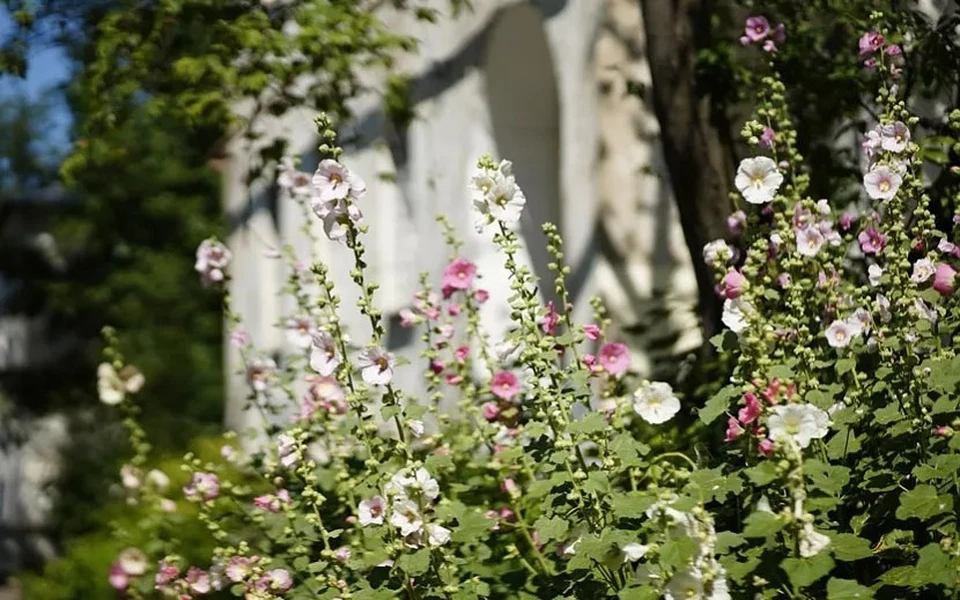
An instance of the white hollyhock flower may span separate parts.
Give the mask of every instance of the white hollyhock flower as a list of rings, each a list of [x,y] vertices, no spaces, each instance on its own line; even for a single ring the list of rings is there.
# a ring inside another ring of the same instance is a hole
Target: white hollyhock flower
[[[341,362],[340,356],[338,355],[336,341],[331,335],[324,331],[318,331],[312,335],[312,342],[310,360],[310,366],[322,376],[327,377],[332,375]]]
[[[232,252],[223,244],[215,239],[211,238],[203,241],[198,248],[196,254],[195,270],[200,274],[202,282],[207,285],[222,281],[225,276],[224,272],[232,259]]]
[[[881,320],[883,323],[889,322],[892,317],[890,310],[890,301],[883,295],[878,295],[876,300],[877,310]]]
[[[303,349],[311,348],[312,342],[312,337],[314,326],[311,318],[304,316],[296,316],[287,320],[286,324],[287,338],[290,343],[296,347]]]
[[[474,224],[478,231],[482,231],[485,226],[496,220],[506,225],[511,225],[519,221],[526,199],[515,178],[512,173],[512,162],[504,160],[495,169],[485,168],[480,168],[472,178],[470,187],[473,194],[473,200],[475,211]]]
[[[385,490],[388,495],[400,499],[414,499],[423,502],[435,499],[439,496],[439,484],[430,474],[427,470],[421,467],[414,470],[404,469],[394,474],[385,486]]]
[[[668,583],[664,591],[663,600],[704,600],[704,588],[703,573],[695,567],[691,567],[675,573]]]
[[[360,369],[363,380],[370,385],[388,385],[392,380],[395,363],[395,358],[392,354],[378,347],[374,347],[364,350],[358,357],[357,362]]]
[[[921,258],[914,263],[911,276],[911,280],[916,283],[923,283],[929,280],[935,273],[936,267],[930,259],[926,258]]]
[[[811,257],[816,255],[824,245],[826,239],[818,227],[805,227],[807,228],[795,230],[795,234],[797,251],[800,255]]]
[[[723,323],[731,330],[738,334],[745,330],[748,325],[746,318],[747,313],[752,312],[752,306],[741,297],[733,299],[728,299],[724,301],[721,319]]]
[[[712,267],[725,264],[732,258],[733,254],[732,250],[728,244],[723,239],[718,239],[706,244],[703,249],[703,257],[706,264]]]
[[[128,548],[118,555],[117,561],[122,570],[128,575],[133,576],[141,576],[146,572],[148,559],[144,552],[136,548]]]
[[[435,524],[427,524],[424,529],[426,530],[428,546],[437,547],[447,544],[450,541],[451,531],[445,527]]]
[[[282,189],[295,198],[303,198],[310,194],[311,188],[312,178],[310,174],[298,170],[294,164],[294,159],[289,156],[285,156],[281,161],[277,169],[277,185]]]
[[[836,348],[841,348],[849,346],[853,338],[860,333],[860,328],[853,325],[849,321],[837,319],[831,323],[825,331],[825,335],[830,346]]]
[[[906,149],[911,137],[909,129],[906,124],[900,121],[893,122],[895,123],[880,126],[879,130],[881,147],[887,151],[898,153],[902,152]]]
[[[145,481],[147,484],[157,491],[161,493],[167,490],[170,484],[170,479],[164,472],[157,469],[152,469],[146,474]]]
[[[631,543],[623,546],[621,549],[624,556],[624,562],[635,562],[643,558],[649,550],[649,546],[638,543]]]
[[[285,434],[280,434],[277,439],[277,451],[279,460],[282,466],[289,468],[295,465],[300,459],[297,442],[292,436]]]
[[[772,200],[783,181],[783,175],[778,172],[776,163],[768,157],[761,156],[743,159],[738,168],[735,180],[735,185],[747,202],[754,204],[765,204]]]
[[[402,536],[407,536],[421,531],[424,525],[422,516],[419,507],[416,502],[408,499],[401,499],[394,501],[391,509],[390,524],[399,529]]]
[[[868,268],[868,278],[869,282],[872,287],[876,287],[880,284],[880,280],[883,274],[883,268],[876,264],[871,264]]]
[[[770,407],[771,414],[768,420],[769,437],[775,441],[791,441],[795,443],[802,449],[808,447],[812,439],[820,439],[826,436],[829,430],[830,419],[826,412],[810,404],[788,404]]]
[[[810,523],[806,523],[801,532],[799,542],[799,551],[801,556],[805,558],[809,558],[818,554],[830,544],[830,539],[827,535],[817,532]]]
[[[331,159],[326,159],[320,162],[312,180],[319,198],[323,202],[342,200],[350,196],[356,199],[360,199],[366,191],[366,184],[360,177],[352,173],[344,166],[335,160]]]
[[[663,382],[644,382],[633,394],[633,407],[635,412],[648,423],[655,424],[661,424],[668,421],[679,412],[681,405],[679,400],[674,394],[670,385]]]
[[[878,200],[889,200],[894,197],[902,183],[902,176],[885,165],[874,166],[874,167],[864,175],[863,183],[868,195],[871,199]]]
[[[117,372],[111,363],[102,363],[98,366],[97,377],[98,396],[104,404],[113,405],[120,404],[128,393],[137,393],[145,383],[145,377],[134,367],[128,366]]]
[[[386,504],[383,498],[379,496],[375,496],[371,498],[361,501],[358,507],[358,521],[361,526],[379,525],[383,524]]]
[[[418,438],[422,437],[425,431],[425,426],[422,420],[412,420],[407,423],[408,427],[414,437],[420,439]]]
[[[936,323],[938,319],[938,315],[935,309],[930,307],[926,302],[919,298],[914,298],[913,308],[917,315],[926,320],[932,324]]]

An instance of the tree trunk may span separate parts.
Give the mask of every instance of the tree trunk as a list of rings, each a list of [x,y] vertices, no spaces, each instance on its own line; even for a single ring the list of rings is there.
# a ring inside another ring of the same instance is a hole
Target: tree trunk
[[[728,128],[724,116],[711,114],[709,97],[700,97],[696,84],[695,62],[698,49],[708,45],[710,0],[639,0],[642,8],[646,39],[647,54],[652,76],[652,98],[659,125],[664,154],[687,246],[690,251],[699,288],[699,309],[705,341],[720,331],[721,303],[714,290],[714,279],[702,256],[702,248],[707,242],[727,236],[726,218],[733,209],[727,195],[730,189],[733,165],[724,143]]]

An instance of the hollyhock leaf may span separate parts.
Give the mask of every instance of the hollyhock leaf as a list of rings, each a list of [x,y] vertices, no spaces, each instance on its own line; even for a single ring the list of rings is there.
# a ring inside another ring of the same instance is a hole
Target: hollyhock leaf
[[[430,473],[436,473],[446,471],[451,471],[455,469],[455,465],[451,456],[447,454],[431,454],[424,462],[424,466]]]
[[[609,479],[606,474],[600,471],[591,471],[587,479],[582,486],[584,490],[590,493],[604,494],[610,491],[610,484]]]
[[[583,419],[571,423],[568,429],[570,433],[579,433],[587,435],[604,431],[609,430],[609,425],[604,415],[597,412],[593,412],[586,415]]]
[[[710,398],[703,407],[699,409],[698,414],[700,421],[705,424],[709,424],[728,411],[731,401],[740,394],[740,390],[732,386],[724,388],[719,392]]]
[[[744,472],[751,482],[758,486],[765,486],[776,480],[780,477],[775,462],[766,461],[744,470]]]
[[[921,364],[921,368],[929,369],[929,373],[928,380],[932,388],[944,392],[950,393],[955,391],[960,383],[960,356],[949,359],[928,359]]]
[[[670,539],[664,543],[660,550],[660,560],[662,565],[672,568],[680,568],[688,564],[691,559],[695,556],[699,549],[699,545],[694,539],[683,537]]]
[[[829,458],[834,459],[839,459],[849,454],[853,454],[859,451],[862,447],[861,437],[855,434],[848,428],[844,427],[838,429],[836,433],[827,444],[827,453]],[[834,424],[838,424],[834,418]]]
[[[767,371],[768,374],[771,379],[775,378],[783,380],[789,380],[793,378],[794,372],[790,366],[786,365],[775,365]]]
[[[856,365],[856,359],[851,358],[838,359],[835,365],[835,369],[838,375],[842,375],[848,372],[853,371]]]
[[[626,493],[614,493],[610,498],[611,507],[614,515],[619,518],[639,518],[643,517],[646,510],[652,506],[655,500],[651,495],[641,492],[628,492]]]
[[[453,530],[451,537],[451,541],[458,543],[464,543],[475,542],[486,538],[491,528],[491,521],[481,512],[476,510],[472,510],[457,518],[458,524]]]
[[[636,440],[630,435],[625,433],[620,433],[610,442],[610,449],[618,458],[625,467],[635,467],[642,466],[645,462],[641,457],[645,455],[650,451],[649,447]]]
[[[948,511],[952,509],[953,500],[950,496],[938,494],[935,486],[923,484],[900,495],[900,504],[896,511],[896,518],[903,520],[917,518],[925,520]]]
[[[404,554],[398,560],[398,564],[403,571],[409,575],[418,575],[424,573],[429,569],[431,552],[428,548],[423,548],[411,554]]]
[[[744,522],[746,525],[742,534],[745,538],[766,538],[776,533],[782,529],[784,525],[783,521],[776,515],[768,512],[760,511],[756,511],[748,516]]]
[[[754,547],[738,555],[729,555],[721,557],[721,563],[727,571],[730,578],[735,582],[742,583],[754,572],[761,559],[761,555],[763,551],[763,547]]]
[[[873,554],[870,541],[853,534],[845,533],[834,533],[830,535],[831,541],[829,548],[837,560],[847,562],[853,561],[868,557]]]
[[[832,578],[827,582],[827,600],[865,600],[874,598],[874,592],[870,589],[852,580]]]
[[[742,490],[742,482],[740,478],[732,474],[724,474],[722,466],[714,469],[700,469],[690,474],[690,482],[698,487],[705,502],[714,499],[722,499],[731,493],[737,493]]]
[[[891,403],[877,410],[873,413],[874,421],[877,425],[883,425],[903,419],[903,415],[897,403]]]
[[[811,585],[825,576],[833,569],[835,562],[828,552],[822,552],[810,558],[787,558],[779,564],[787,575],[792,585],[797,588],[803,588]]]
[[[560,517],[554,517],[550,518],[542,516],[534,522],[533,527],[538,533],[541,541],[546,542],[552,540],[560,540],[566,534],[569,529],[569,525],[566,520]]]
[[[912,470],[918,480],[923,482],[936,479],[941,480],[951,479],[954,474],[960,471],[960,454],[946,454],[933,457],[929,464],[919,465]]]
[[[804,462],[804,471],[817,489],[828,494],[838,494],[850,480],[850,469],[842,466],[828,464],[815,459],[809,459]]]
[[[716,538],[716,549],[718,554],[727,554],[730,549],[743,545],[746,541],[744,537],[738,534],[730,531],[722,531],[717,533]]]

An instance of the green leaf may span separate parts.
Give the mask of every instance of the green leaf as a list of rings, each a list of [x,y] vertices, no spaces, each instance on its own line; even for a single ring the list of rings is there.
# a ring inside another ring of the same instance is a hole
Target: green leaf
[[[620,433],[610,442],[610,449],[617,457],[625,467],[635,467],[642,466],[644,462],[641,457],[649,452],[649,447],[637,441],[630,435],[626,433]]]
[[[740,395],[740,391],[737,387],[729,386],[723,389],[709,399],[703,407],[698,412],[700,421],[706,424],[710,424],[720,416],[728,411],[731,401]]]
[[[541,541],[546,542],[552,540],[556,540],[560,539],[567,533],[569,526],[566,520],[560,517],[556,517],[548,518],[543,516],[535,521],[534,526],[539,535]]]
[[[897,402],[891,401],[889,404],[873,412],[874,422],[878,425],[883,425],[903,419],[903,415]]]
[[[740,546],[745,543],[745,539],[741,535],[728,531],[721,531],[716,533],[716,552],[719,554],[726,554],[731,549]]]
[[[783,521],[776,515],[772,513],[763,511],[757,511],[749,515],[745,520],[745,527],[742,535],[747,538],[752,538],[767,537],[776,533],[782,529],[784,525]]]
[[[869,541],[853,534],[843,533],[836,533],[831,535],[831,542],[829,547],[836,559],[842,561],[846,562],[858,560],[872,555],[871,545]]]
[[[923,482],[936,479],[939,480],[951,478],[960,470],[960,454],[944,454],[933,457],[929,464],[918,465],[912,471],[919,481]]]
[[[792,585],[797,589],[809,586],[828,574],[833,568],[835,563],[828,553],[822,552],[810,558],[788,558],[781,562],[780,566],[786,573]]]
[[[777,465],[772,461],[765,461],[743,471],[747,476],[756,486],[765,486],[779,478],[780,476],[777,471]]]
[[[662,546],[660,550],[660,556],[661,564],[668,567],[677,569],[687,565],[690,561],[697,553],[699,549],[699,544],[691,538],[685,537],[681,537],[667,540]]]
[[[610,499],[613,514],[618,518],[639,518],[643,517],[645,512],[654,502],[654,497],[647,493],[634,491],[636,492],[621,493],[612,495]]]
[[[402,555],[398,560],[398,564],[403,571],[409,575],[418,575],[424,573],[429,569],[430,563],[430,549],[424,548],[414,553]]]
[[[896,518],[903,520],[911,518],[927,519],[952,509],[952,497],[945,495],[938,495],[935,486],[923,484],[900,495],[900,504],[896,511]]]
[[[582,419],[571,423],[568,429],[573,433],[579,433],[587,435],[604,431],[610,428],[610,426],[603,414],[596,412],[591,412]]]
[[[944,392],[950,393],[955,392],[960,381],[960,355],[949,359],[938,358],[936,359],[928,359],[921,364],[921,368],[925,369],[929,369],[929,382],[932,388]]]
[[[855,359],[851,358],[844,358],[836,361],[835,365],[835,369],[838,375],[842,375],[845,373],[853,371],[856,365]]]
[[[870,589],[861,585],[855,581],[843,579],[831,578],[827,584],[827,600],[859,600],[872,599],[875,593]]]
[[[699,469],[690,475],[690,481],[699,488],[703,501],[706,502],[712,499],[721,499],[732,492],[736,493],[742,489],[742,482],[739,477],[731,474],[724,474],[722,466],[714,469]]]

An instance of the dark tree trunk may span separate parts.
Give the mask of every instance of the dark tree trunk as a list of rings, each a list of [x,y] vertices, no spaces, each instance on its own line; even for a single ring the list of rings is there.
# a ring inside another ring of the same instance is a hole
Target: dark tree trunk
[[[721,304],[715,293],[713,275],[702,259],[702,248],[707,242],[727,236],[726,219],[732,209],[728,196],[732,179],[732,161],[724,143],[729,131],[725,117],[712,114],[709,98],[700,94],[696,84],[696,52],[708,44],[710,0],[640,0],[645,28],[647,54],[652,76],[652,98],[661,133],[662,145],[686,243],[691,255],[699,288],[699,311],[705,340],[720,331]]]

